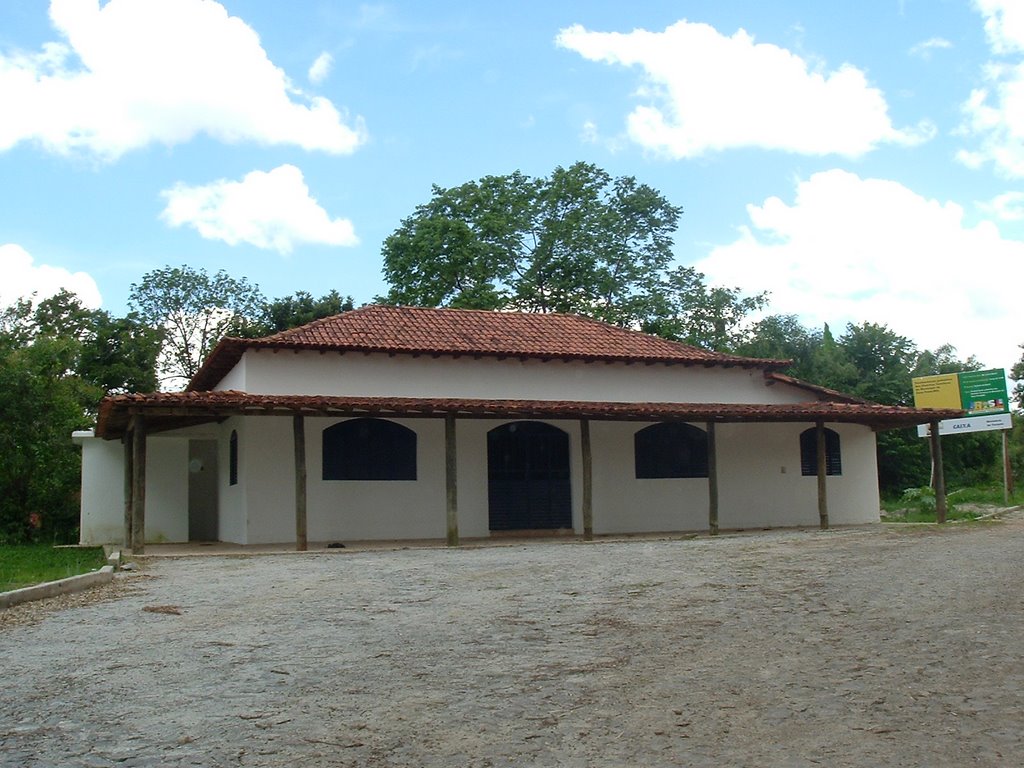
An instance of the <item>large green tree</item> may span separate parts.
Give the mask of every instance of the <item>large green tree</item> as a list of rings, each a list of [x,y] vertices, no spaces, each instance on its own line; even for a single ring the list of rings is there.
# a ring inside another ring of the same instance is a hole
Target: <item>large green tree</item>
[[[752,324],[745,340],[737,347],[736,353],[756,358],[787,359],[792,361],[788,373],[804,380],[811,381],[815,379],[814,359],[823,343],[823,332],[805,327],[796,315],[770,315]]]
[[[203,360],[220,338],[229,334],[246,335],[248,327],[260,317],[266,303],[257,286],[250,284],[246,278],[236,279],[221,270],[210,276],[205,270],[182,266],[158,269],[145,274],[140,282],[131,285],[129,305],[141,320],[161,334],[162,340],[158,369],[161,384],[171,387],[183,387],[197,372]]]
[[[70,368],[83,380],[97,387],[104,394],[153,391],[157,388],[156,366],[162,335],[159,330],[148,326],[133,313],[117,319],[103,310],[86,308],[74,293],[63,289],[56,294],[40,301],[24,320],[22,327],[31,337],[60,338],[75,342],[75,354]]]
[[[558,167],[547,177],[533,178],[520,173],[487,177],[448,189],[435,186],[430,201],[418,207],[384,243],[384,274],[391,288],[384,300],[397,304],[580,313],[620,325],[639,325],[656,314],[663,275],[672,258],[671,244],[682,211],[657,191],[631,177],[613,177],[593,164],[577,163],[567,168]]]
[[[744,297],[739,288],[714,287],[707,285],[704,275],[690,267],[681,266],[668,270],[655,292],[651,315],[641,324],[644,331],[718,352],[735,352],[751,339],[751,328],[747,320],[750,314],[765,309],[768,301],[767,293]]]
[[[1024,410],[1024,354],[1021,358],[1012,368],[1010,375],[1012,379],[1016,382],[1013,393],[1019,409]],[[1024,350],[1024,343],[1020,347]]]
[[[81,336],[88,336],[93,313],[83,309],[72,294],[62,294],[37,306],[27,298],[0,311],[0,488],[0,541],[21,541],[32,538],[63,542],[75,540],[79,459],[70,434],[91,424],[91,413],[104,391],[77,374],[82,348]]]
[[[116,394],[132,392],[152,392],[158,388],[156,369],[162,335],[159,330],[144,323],[134,313],[118,318],[101,311],[94,319],[91,333],[82,346],[78,371],[81,377],[102,389],[105,394]]]
[[[981,369],[981,364],[973,357],[959,359],[953,346],[943,345],[934,350],[919,350],[913,341],[882,325],[870,323],[850,324],[837,339],[827,325],[819,332],[805,327],[794,316],[770,316],[752,325],[749,339],[737,349],[743,354],[760,357],[787,358],[793,360],[789,373],[805,380],[885,404],[912,405],[912,377]],[[882,431],[878,436],[879,477],[882,493],[888,496],[899,496],[905,488],[927,485],[930,475],[929,445],[911,429]],[[998,472],[999,442],[996,433],[981,433],[944,438],[944,463],[948,482],[952,487],[981,484],[991,481]]]
[[[354,305],[351,296],[343,296],[336,290],[332,290],[318,299],[313,297],[310,293],[303,291],[267,302],[259,316],[248,328],[240,329],[241,335],[253,338],[270,335],[353,309]]]

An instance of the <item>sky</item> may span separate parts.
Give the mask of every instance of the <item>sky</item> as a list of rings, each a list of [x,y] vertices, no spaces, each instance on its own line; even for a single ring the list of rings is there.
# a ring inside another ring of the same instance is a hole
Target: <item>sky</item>
[[[582,160],[653,186],[684,211],[674,245],[675,260],[703,272],[710,284],[769,294],[771,313],[796,314],[805,325],[841,334],[848,323],[881,323],[927,350],[948,343],[989,367],[1010,367],[1021,358],[1024,331],[1024,115],[1024,3],[1020,0],[677,0],[670,2],[523,0],[513,3],[444,0],[365,3],[319,0],[54,0],[0,3],[0,305],[67,287],[90,306],[124,315],[132,284],[154,269],[183,265],[250,279],[269,298],[336,290],[362,304],[383,293],[381,244],[432,190],[515,170],[537,177]]]

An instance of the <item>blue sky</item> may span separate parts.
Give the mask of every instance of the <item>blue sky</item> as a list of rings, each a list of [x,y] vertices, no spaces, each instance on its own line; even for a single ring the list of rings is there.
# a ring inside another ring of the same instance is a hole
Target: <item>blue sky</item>
[[[650,184],[685,210],[674,244],[677,261],[701,269],[712,283],[771,293],[771,312],[798,314],[807,325],[879,322],[931,349],[947,341],[991,367],[1009,367],[1020,358],[1024,316],[1018,283],[1024,256],[1024,4],[1018,0],[936,0],[665,2],[422,2],[364,3],[256,0],[53,0],[0,6],[0,304],[34,291],[41,297],[64,285],[115,314],[124,313],[130,286],[150,270],[179,263],[250,278],[269,297],[336,289],[362,303],[387,290],[381,276],[381,243],[432,189],[515,170],[539,176],[582,159]]]

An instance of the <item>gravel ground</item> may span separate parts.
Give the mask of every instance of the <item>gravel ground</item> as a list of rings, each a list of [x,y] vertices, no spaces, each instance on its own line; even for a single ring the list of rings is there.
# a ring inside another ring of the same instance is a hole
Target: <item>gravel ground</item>
[[[1024,619],[1024,520],[985,524],[773,533],[696,539],[582,543],[546,542],[458,550],[428,549],[275,556],[148,559],[139,572],[121,574],[109,588],[0,612],[0,766],[733,766],[1024,766]]]

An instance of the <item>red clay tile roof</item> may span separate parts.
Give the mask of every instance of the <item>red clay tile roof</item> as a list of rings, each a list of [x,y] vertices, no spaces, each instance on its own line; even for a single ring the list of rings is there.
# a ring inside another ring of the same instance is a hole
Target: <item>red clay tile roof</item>
[[[791,376],[774,371],[766,371],[765,375],[768,380],[780,382],[814,393],[823,399],[839,402],[858,403],[871,403],[871,401],[832,389],[801,380]]]
[[[789,364],[788,360],[767,360],[720,354],[576,315],[499,312],[471,310],[378,306],[367,306],[260,339],[223,338],[187,388],[196,391],[212,389],[238,361],[246,349],[255,348],[377,352],[442,355],[465,355],[572,360],[651,362],[714,366],[738,366],[776,370]]]
[[[119,438],[124,434],[133,415],[143,415],[150,430],[157,431],[216,421],[231,415],[383,416],[400,417],[440,417],[450,413],[458,417],[518,419],[530,418],[641,421],[683,420],[698,422],[802,422],[859,423],[882,429],[900,428],[964,415],[960,410],[938,410],[844,402],[814,402],[790,404],[641,403],[617,402],[500,400],[257,395],[228,390],[221,391],[133,394],[108,397],[101,404],[96,434],[107,439]]]

